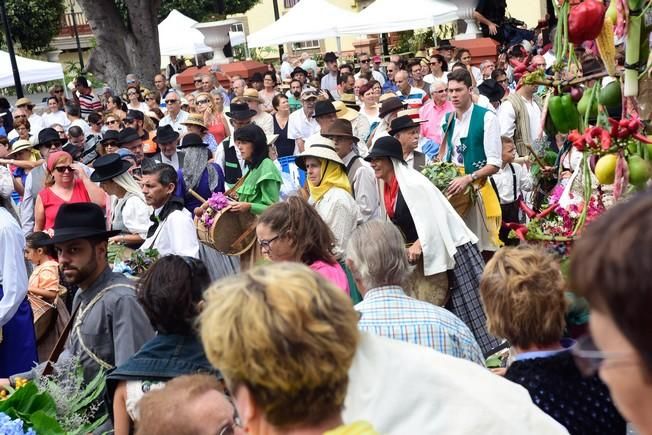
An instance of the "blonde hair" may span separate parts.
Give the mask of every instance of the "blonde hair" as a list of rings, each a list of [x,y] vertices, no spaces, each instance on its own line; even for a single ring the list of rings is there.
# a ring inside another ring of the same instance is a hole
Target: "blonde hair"
[[[487,316],[487,328],[491,334],[507,339],[511,345],[526,348],[532,345],[547,345],[555,343],[561,339],[565,325],[566,301],[564,295],[564,284],[558,262],[546,251],[527,246],[501,248],[487,264],[480,281],[480,294]]]
[[[206,306],[200,317],[202,342],[207,356],[213,365],[219,368],[232,391],[242,384],[249,389],[255,402],[269,423],[278,428],[288,427],[298,423],[315,424],[340,412],[344,403],[348,382],[348,370],[352,363],[359,338],[357,323],[358,317],[347,296],[331,283],[305,266],[297,263],[277,263],[256,268],[237,276],[218,281],[205,292]]]
[[[55,181],[53,173],[57,165],[64,163],[73,164],[73,159],[71,155],[67,153],[63,153],[60,157],[53,161],[52,168],[48,169],[44,184],[46,187],[50,187],[54,185]]]

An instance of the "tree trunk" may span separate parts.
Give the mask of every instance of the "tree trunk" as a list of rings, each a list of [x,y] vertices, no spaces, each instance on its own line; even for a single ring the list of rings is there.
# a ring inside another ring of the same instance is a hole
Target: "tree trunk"
[[[143,85],[151,89],[153,84],[153,78],[160,70],[160,52],[158,36],[158,11],[160,7],[161,0],[124,0],[124,4],[128,11],[129,25],[125,25],[114,0],[78,0],[78,4],[82,8],[94,34],[97,44],[92,53],[87,68],[98,77],[106,82],[117,92],[121,93],[126,87],[125,76],[130,73],[136,74]]]

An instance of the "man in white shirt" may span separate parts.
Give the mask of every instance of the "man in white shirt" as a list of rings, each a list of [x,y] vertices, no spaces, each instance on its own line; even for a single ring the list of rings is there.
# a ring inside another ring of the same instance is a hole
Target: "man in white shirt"
[[[65,105],[66,114],[71,123],[68,125],[68,129],[73,126],[79,126],[83,131],[85,136],[91,135],[91,130],[89,124],[85,120],[81,118],[81,110],[80,106],[70,103]]]
[[[30,134],[35,137],[39,135],[38,134],[45,126],[42,117],[33,112],[34,105],[29,98],[21,98],[16,101],[16,108],[24,110],[28,118],[30,125]]]
[[[541,109],[533,98],[538,86],[532,85],[522,84],[515,92],[508,95],[499,107],[497,114],[500,125],[500,132],[502,136],[512,138],[515,144],[517,153],[520,157],[524,157],[528,155],[528,150],[525,144],[532,145],[538,137],[540,128],[542,114]]]
[[[338,86],[338,82],[337,81],[339,72],[337,62],[337,57],[334,52],[329,52],[324,55],[324,60],[327,72],[321,79],[321,89],[329,91],[334,99],[339,100]]]
[[[307,71],[311,70],[312,72],[312,76],[315,77],[317,76],[318,70],[317,64],[315,60],[311,58],[309,53],[306,52],[302,53],[301,58],[302,62],[301,67],[302,68]]]
[[[183,167],[184,155],[183,151],[178,151],[179,134],[169,125],[157,128],[156,135],[153,139],[158,145],[160,152],[151,157],[158,163],[170,164],[177,172],[182,165]]]
[[[293,68],[286,53],[284,53],[282,57],[282,63],[280,69],[281,80],[286,81],[291,79],[291,75]]]
[[[250,109],[256,112],[256,115],[252,118],[253,123],[262,128],[266,135],[270,136],[274,134],[274,123],[272,115],[264,111],[261,106],[263,102],[259,95],[259,91],[253,88],[247,88],[244,92],[243,98],[247,103]]]
[[[359,55],[360,68],[359,72],[354,75],[356,80],[362,76],[365,76],[370,73],[375,81],[379,81],[382,87],[385,82],[385,78],[380,72],[375,70],[371,68],[370,62],[371,62],[369,55],[365,53]]]
[[[161,256],[172,254],[199,258],[199,242],[191,213],[185,208],[182,200],[174,196],[178,180],[177,171],[169,164],[158,163],[143,172],[142,183],[142,188],[146,203],[154,209],[154,213],[152,217],[153,222],[148,231],[147,238],[139,250],[156,248]]]
[[[316,91],[311,89],[303,91],[301,95],[302,109],[291,113],[288,122],[288,138],[295,140],[299,152],[303,152],[306,139],[319,131],[319,125],[313,116],[315,111],[315,107],[317,99],[317,95]]]
[[[181,135],[183,135],[187,132],[187,128],[183,123],[188,119],[188,112],[181,110],[181,103],[179,95],[175,92],[169,92],[165,100],[167,110],[167,114],[160,120],[159,126],[171,125],[173,129]]]

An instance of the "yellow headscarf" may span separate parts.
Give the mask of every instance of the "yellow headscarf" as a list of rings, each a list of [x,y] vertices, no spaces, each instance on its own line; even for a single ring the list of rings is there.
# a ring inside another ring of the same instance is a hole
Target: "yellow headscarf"
[[[308,178],[308,184],[311,197],[317,202],[333,187],[338,187],[343,189],[352,194],[352,189],[348,178],[343,167],[339,164],[329,160],[321,158],[318,158],[320,162],[321,178],[320,184],[316,187]]]

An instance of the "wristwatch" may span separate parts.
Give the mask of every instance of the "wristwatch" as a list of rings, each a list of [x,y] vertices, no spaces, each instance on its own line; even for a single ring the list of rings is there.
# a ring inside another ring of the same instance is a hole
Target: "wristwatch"
[[[473,172],[470,174],[472,181],[476,181],[478,177],[477,176],[475,172]]]

